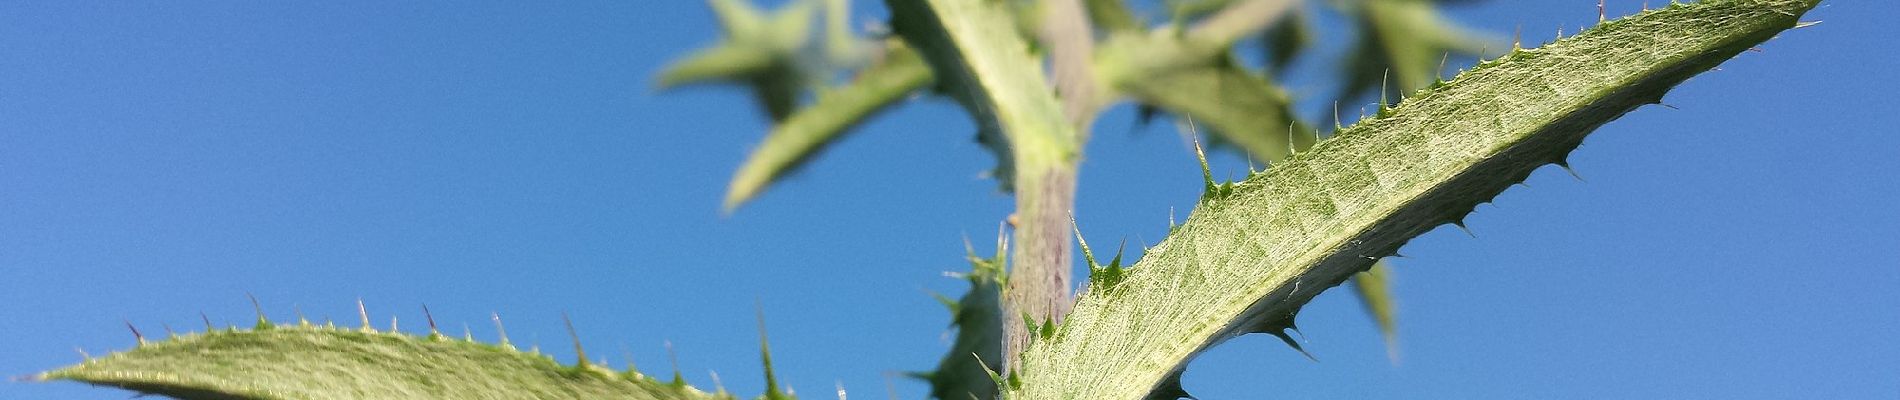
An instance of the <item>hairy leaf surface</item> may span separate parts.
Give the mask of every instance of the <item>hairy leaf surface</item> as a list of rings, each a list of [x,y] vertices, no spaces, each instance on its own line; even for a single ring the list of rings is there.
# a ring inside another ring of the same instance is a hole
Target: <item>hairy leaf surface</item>
[[[215,331],[181,336],[40,375],[40,380],[69,380],[185,399],[598,399],[602,398],[664,400],[730,399],[734,396],[699,391],[680,382],[665,383],[631,372],[617,372],[593,365],[564,366],[545,356],[520,352],[510,347],[441,338],[318,327],[280,327],[248,331]]]
[[[1656,103],[1668,89],[1795,25],[1798,17],[1820,0],[1728,0],[1670,6],[1606,24],[1539,49],[1517,51],[1423,92],[1260,174],[1235,184],[1214,185],[1188,220],[1142,258],[1118,285],[1092,288],[1052,336],[1034,343],[1021,359],[1019,375],[1006,393],[1012,399],[1134,399],[1147,397],[1196,354],[1224,340],[1248,332],[1278,332],[1311,297],[1365,269],[1412,238],[1436,226],[1461,219],[1478,203],[1487,201],[1543,164],[1559,163],[1589,132],[1641,105]]]

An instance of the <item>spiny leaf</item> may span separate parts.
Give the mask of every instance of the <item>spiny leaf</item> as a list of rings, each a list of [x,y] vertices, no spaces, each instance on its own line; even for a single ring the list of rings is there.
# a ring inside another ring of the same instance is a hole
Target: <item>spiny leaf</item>
[[[958,332],[950,351],[945,355],[934,371],[914,375],[931,382],[931,397],[944,400],[979,399],[995,399],[1000,376],[992,377],[993,369],[1001,365],[987,366],[983,362],[996,362],[1002,360],[1003,329],[1001,300],[1003,256],[1007,253],[1000,237],[998,253],[994,258],[980,258],[971,253],[972,271],[966,275],[971,287],[953,306],[953,324]]]
[[[1092,292],[1083,297],[1052,338],[1040,341],[1020,358],[1023,386],[1008,393],[1011,399],[1137,399],[1151,394],[1175,370],[1203,350],[1267,321],[1283,318],[1325,289],[1339,284],[1419,234],[1457,218],[1522,179],[1539,166],[1559,160],[1595,128],[1641,105],[1657,103],[1667,90],[1790,27],[1819,0],[1715,0],[1657,10],[1602,25],[1578,36],[1483,64],[1446,84],[1417,94],[1382,117],[1367,120],[1265,172],[1240,182],[1231,196],[1201,202],[1188,220],[1140,260],[1117,290]]]
[[[1124,278],[1125,270],[1122,265],[1123,252],[1126,246],[1125,240],[1119,245],[1111,261],[1107,264],[1098,263],[1086,241],[1082,237],[1077,229],[1077,241],[1090,271],[1088,290],[1111,290]]]
[[[711,394],[688,387],[668,385],[632,372],[619,373],[594,365],[564,366],[547,357],[518,352],[506,347],[454,340],[436,340],[399,333],[362,332],[354,330],[280,325],[274,329],[249,331],[215,331],[199,334],[188,334],[39,375],[39,380],[69,380],[185,399],[378,399],[401,400],[424,398],[455,399],[584,399],[607,398],[669,400],[702,399],[734,399],[727,395]]]
[[[813,104],[796,112],[777,124],[734,175],[724,201],[724,208],[729,212],[756,196],[766,187],[781,177],[797,169],[826,146],[837,141],[849,130],[870,116],[898,102],[932,81],[931,72],[914,51],[896,41],[889,41],[884,59],[863,71],[855,80],[841,87],[821,92]]]

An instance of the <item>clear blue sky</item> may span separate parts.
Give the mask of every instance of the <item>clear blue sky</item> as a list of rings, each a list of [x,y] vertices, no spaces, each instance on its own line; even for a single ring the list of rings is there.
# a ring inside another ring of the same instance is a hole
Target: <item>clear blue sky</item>
[[[198,329],[200,311],[223,324],[249,321],[253,292],[274,318],[353,318],[359,296],[381,324],[394,314],[416,331],[426,302],[442,324],[492,340],[489,312],[501,314],[512,337],[572,361],[559,315],[568,311],[595,354],[627,352],[648,372],[668,372],[662,341],[672,341],[690,381],[710,387],[709,369],[738,394],[760,393],[753,304],[763,302],[783,380],[810,398],[824,398],[840,382],[858,399],[883,398],[891,372],[930,368],[944,350],[945,314],[927,292],[957,292],[964,235],[986,244],[1012,203],[977,175],[991,164],[961,113],[942,100],[919,101],[877,119],[798,175],[730,218],[717,211],[724,182],[767,124],[739,90],[707,89],[655,94],[650,79],[664,62],[716,39],[711,14],[697,1],[519,2],[60,2],[0,3],[0,344],[0,375],[13,376],[76,362],[75,346],[96,355],[131,346],[126,319],[146,331]],[[1572,158],[1585,182],[1548,167],[1469,218],[1477,238],[1442,228],[1412,242],[1397,263],[1404,363],[1389,366],[1376,332],[1347,292],[1325,293],[1301,317],[1313,363],[1265,336],[1235,339],[1192,364],[1186,385],[1205,399],[1284,397],[1482,398],[1900,398],[1900,260],[1899,155],[1893,1],[1833,1],[1809,16],[1827,23],[1790,33],[1682,86],[1666,99],[1680,110],[1647,107],[1601,129]],[[1184,217],[1201,184],[1191,154],[1168,124],[1134,130],[1126,107],[1107,113],[1089,150],[1076,214],[1091,240],[1154,242],[1165,232],[1170,208]],[[1505,35],[1519,27],[1538,40],[1596,21],[1595,1],[1489,1],[1451,9],[1458,20]],[[127,393],[72,384],[0,383],[0,398],[120,399]],[[1331,86],[1310,61],[1293,90],[1316,99],[1330,96]],[[861,0],[858,23],[882,18],[881,5]],[[923,386],[897,377],[898,397],[921,398]],[[1317,60],[1328,62],[1348,39],[1335,32]],[[1238,157],[1219,156],[1217,174],[1244,169]],[[1632,12],[1638,0],[1612,0],[1613,14]]]

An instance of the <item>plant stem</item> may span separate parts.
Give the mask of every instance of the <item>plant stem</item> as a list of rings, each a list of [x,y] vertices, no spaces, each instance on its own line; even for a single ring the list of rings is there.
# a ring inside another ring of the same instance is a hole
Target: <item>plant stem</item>
[[[1060,322],[1073,306],[1072,281],[1071,211],[1074,203],[1078,164],[1072,161],[1056,160],[1027,160],[1019,156],[1016,183],[1017,206],[1011,271],[1006,285],[1004,307],[1004,321],[1006,329],[1005,358],[1012,361],[1028,345],[1031,335],[1023,317],[1028,316],[1039,323]]]
[[[1040,59],[1027,51],[1030,47],[1016,29],[1015,16],[1000,3],[983,0],[885,0],[893,15],[893,27],[928,60],[937,76],[940,89],[960,102],[985,129],[996,129],[1007,139],[1008,155],[1015,167],[1013,178],[1018,205],[1011,271],[1004,290],[1005,360],[985,361],[998,370],[1007,369],[1030,338],[1023,316],[1039,321],[1059,321],[1071,306],[1071,255],[1068,219],[1073,202],[1082,136],[1043,77]]]
[[[1098,108],[1098,82],[1093,71],[1094,31],[1081,0],[1044,0],[1044,17],[1037,33],[1041,42],[1049,49],[1052,75],[1057,93],[1061,99],[1064,113],[1080,135],[1085,138]]]

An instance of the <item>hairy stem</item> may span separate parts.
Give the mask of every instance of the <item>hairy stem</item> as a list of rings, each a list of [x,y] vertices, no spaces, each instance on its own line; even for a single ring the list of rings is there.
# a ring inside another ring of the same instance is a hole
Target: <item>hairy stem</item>
[[[1013,179],[1017,202],[1014,260],[1005,288],[1006,359],[990,363],[1000,369],[1019,352],[1030,337],[1023,319],[1060,321],[1071,304],[1071,249],[1067,231],[1069,211],[1072,207],[1081,142],[1085,139],[1070,120],[1044,78],[1039,55],[1029,53],[1028,41],[1017,32],[1014,16],[1003,4],[982,0],[886,0],[893,14],[893,28],[925,56],[938,78],[939,90],[956,99],[986,130],[999,131],[1007,140],[1008,156],[1014,167]]]
[[[1008,277],[1005,294],[1006,360],[1012,360],[1027,346],[1030,335],[1023,316],[1039,321],[1060,321],[1072,307],[1072,258],[1070,214],[1074,204],[1077,170],[1075,162],[1019,164],[1013,254],[1013,268]]]

